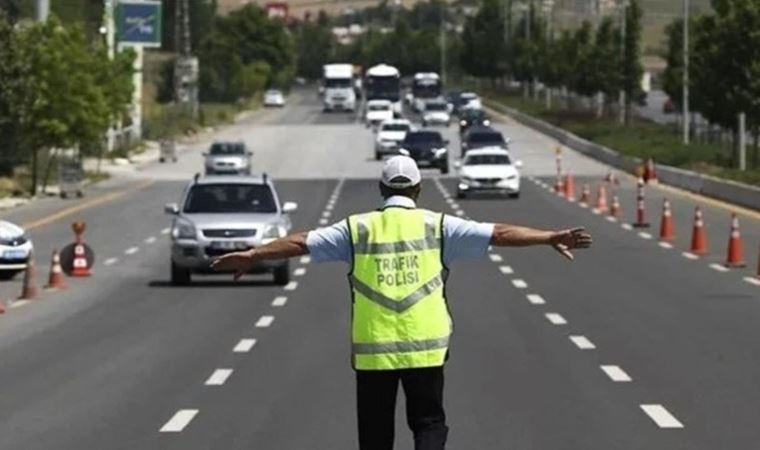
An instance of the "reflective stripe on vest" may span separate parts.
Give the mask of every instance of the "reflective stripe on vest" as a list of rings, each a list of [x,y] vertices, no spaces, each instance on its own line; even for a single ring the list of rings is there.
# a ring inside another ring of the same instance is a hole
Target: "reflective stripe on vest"
[[[440,366],[444,362],[451,331],[451,323],[444,297],[445,268],[441,260],[442,242],[442,215],[419,209],[387,208],[386,210],[348,217],[353,247],[353,269],[349,278],[353,293],[352,351],[354,367],[360,370],[386,370]]]

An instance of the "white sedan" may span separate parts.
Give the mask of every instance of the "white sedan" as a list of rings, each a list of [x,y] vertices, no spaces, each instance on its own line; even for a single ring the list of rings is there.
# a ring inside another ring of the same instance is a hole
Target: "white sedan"
[[[391,101],[387,100],[369,100],[367,103],[365,115],[365,121],[368,127],[371,126],[376,126],[387,120],[392,120],[394,117],[393,105]]]
[[[462,161],[457,163],[460,177],[457,192],[457,198],[463,198],[469,194],[479,192],[505,194],[512,198],[519,198],[520,192],[520,176],[518,168],[522,166],[522,161],[512,161],[509,152],[501,147],[487,147],[467,152]]]
[[[382,122],[378,128],[375,140],[375,159],[380,160],[384,155],[393,154],[398,154],[399,143],[403,141],[407,133],[413,130],[411,122],[405,119],[393,119]]]
[[[26,234],[24,229],[10,222],[0,220],[0,279],[10,279],[16,274],[26,269],[28,260],[33,250],[33,246],[32,242]]]
[[[280,91],[275,89],[271,89],[266,91],[264,95],[264,106],[269,107],[285,107],[285,101],[284,94]]]

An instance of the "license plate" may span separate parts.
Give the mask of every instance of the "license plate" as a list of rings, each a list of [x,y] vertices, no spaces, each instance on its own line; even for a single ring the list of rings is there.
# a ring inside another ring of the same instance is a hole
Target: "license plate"
[[[246,242],[242,241],[211,241],[211,248],[221,250],[241,250],[247,248]]]
[[[3,252],[3,257],[6,259],[25,259],[27,256],[27,252],[24,250],[7,250]]]

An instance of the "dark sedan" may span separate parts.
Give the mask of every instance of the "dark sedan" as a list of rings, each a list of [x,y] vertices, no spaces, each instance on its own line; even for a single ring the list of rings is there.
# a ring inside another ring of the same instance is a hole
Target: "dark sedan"
[[[405,138],[399,146],[399,153],[409,156],[415,160],[420,167],[427,167],[438,168],[443,175],[449,173],[448,152],[447,147],[448,141],[444,140],[438,131],[423,130],[421,131],[412,131],[407,133]]]
[[[470,127],[477,126],[490,126],[490,120],[484,110],[480,109],[466,109],[461,112],[459,126],[460,136],[464,134]]]
[[[500,132],[492,128],[484,126],[472,126],[463,135],[461,139],[461,156],[464,156],[466,152],[477,148],[492,147],[501,147],[507,149],[509,143]]]

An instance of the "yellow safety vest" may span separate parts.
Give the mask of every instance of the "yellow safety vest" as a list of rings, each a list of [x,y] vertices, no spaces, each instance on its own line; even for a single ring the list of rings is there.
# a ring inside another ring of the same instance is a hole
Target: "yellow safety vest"
[[[424,210],[388,206],[385,210],[350,216],[348,221],[353,249],[352,271],[349,275],[353,297],[352,352],[353,367],[358,370],[385,370],[441,366],[445,362],[452,325],[444,295],[444,287],[447,271],[442,261],[442,215]]]

